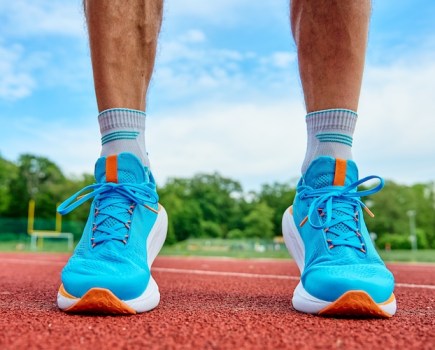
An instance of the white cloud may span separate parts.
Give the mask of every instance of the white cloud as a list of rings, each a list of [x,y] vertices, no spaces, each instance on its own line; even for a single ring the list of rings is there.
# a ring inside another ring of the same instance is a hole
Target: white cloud
[[[36,0],[31,1],[25,0],[15,0],[13,1],[4,1],[0,2],[0,12],[3,15],[1,32],[10,36],[32,36],[47,35],[82,36],[84,32],[84,21],[81,6],[82,0],[66,1]]]
[[[273,181],[279,178],[289,179],[298,174],[305,148],[304,122],[303,117],[304,113],[301,104],[283,100],[271,101],[264,103],[244,103],[223,105],[203,103],[192,108],[167,117],[156,115],[148,119],[148,142],[151,159],[158,176],[164,178],[174,176],[190,176],[197,172],[211,172],[217,170],[226,175],[238,179],[242,179],[250,185]]]
[[[63,1],[38,0],[30,2],[25,0],[0,1],[0,9],[2,24],[0,31],[1,40],[0,41],[0,99],[9,100],[18,100],[31,95],[36,90],[48,87],[59,86],[73,88],[78,86],[82,89],[83,81],[89,81],[91,77],[89,70],[89,60],[84,53],[84,20],[82,19],[81,0]],[[61,40],[55,40],[50,36],[62,36]],[[74,37],[68,42],[64,37]],[[87,75],[87,79],[82,76],[84,71]]]
[[[277,19],[277,15],[283,12],[288,13],[288,0],[255,1],[249,0],[226,0],[214,1],[192,0],[166,0],[165,7],[167,16],[175,20],[185,21],[188,17],[214,25],[224,25],[226,26],[235,24],[239,25],[242,23],[256,24],[249,21],[253,18],[249,14],[256,14],[257,18],[256,22],[265,21],[273,21]]]
[[[189,176],[196,172],[220,170],[223,174],[239,179],[249,187],[255,187],[264,182],[289,179],[299,174],[299,169],[305,150],[305,128],[302,98],[297,91],[296,76],[289,89],[294,95],[275,94],[268,89],[261,97],[255,89],[248,89],[234,99],[231,84],[237,81],[235,76],[228,75],[226,101],[224,96],[217,102],[212,98],[188,105],[155,115],[148,119],[149,144],[153,163],[158,174],[164,178],[171,176]],[[435,78],[435,59],[414,56],[408,60],[387,66],[367,66],[359,111],[360,115],[354,141],[354,156],[360,166],[362,176],[373,173],[401,182],[433,181],[435,172],[435,150],[434,133],[435,101],[433,97],[433,82]],[[237,76],[240,86],[245,87],[253,83],[248,73]],[[191,80],[190,85],[193,90],[200,82]],[[273,77],[273,67],[269,65],[268,74]],[[281,89],[288,81],[284,81],[280,85]]]
[[[73,122],[59,116],[58,121],[49,121],[27,116],[20,116],[16,115],[13,119],[8,120],[8,130],[0,130],[0,137],[3,145],[7,144],[6,152],[2,148],[2,155],[9,159],[16,160],[19,155],[25,153],[30,153],[47,157],[59,165],[66,174],[73,174],[78,175],[84,173],[92,173],[94,163],[100,152],[100,141],[98,125],[95,117],[82,118]],[[1,125],[6,121],[0,119]]]
[[[161,184],[167,177],[189,176],[197,172],[216,171],[242,181],[247,188],[256,188],[262,182],[285,181],[298,175],[305,150],[305,134],[304,113],[296,69],[295,54],[291,52],[267,50],[257,52],[217,48],[202,27],[193,22],[193,27],[178,36],[162,40],[151,94],[159,103],[163,97],[167,103],[158,105],[150,114],[147,124],[147,142],[153,166]],[[435,172],[435,150],[434,133],[435,101],[433,95],[435,76],[435,57],[421,58],[412,50],[413,56],[386,66],[367,65],[360,107],[360,116],[355,137],[354,155],[361,167],[361,174],[374,173],[402,182],[433,181]],[[8,131],[0,130],[3,155],[14,160],[19,153],[30,152],[47,156],[59,164],[68,173],[91,172],[100,147],[96,116],[74,121],[61,116],[56,121],[45,121],[44,115],[26,118],[17,113],[12,121],[8,119]],[[0,41],[0,98],[17,99],[29,95],[42,78],[35,79],[33,72],[44,65],[43,75],[54,84],[73,84],[83,90],[83,82],[91,79],[88,59],[83,52],[72,58],[74,62],[63,59],[57,61],[47,54],[33,52],[27,47],[16,45],[5,46]],[[83,21],[80,8],[81,1],[55,2],[46,0],[28,1],[18,0],[0,3],[0,10],[6,18],[1,32],[12,36],[52,35],[83,36]],[[242,26],[254,17],[245,14],[256,11],[266,17],[271,13],[282,14],[276,7],[285,9],[287,1],[255,2],[244,0],[226,0],[211,2],[199,0],[171,0],[166,3],[168,15],[185,23],[194,17],[220,25],[228,20]],[[52,48],[55,53],[64,42]],[[83,103],[93,102],[93,95]],[[70,56],[69,46],[64,54]],[[48,60],[55,67],[47,67]]]
[[[147,118],[147,146],[158,181],[161,185],[169,177],[190,176],[198,172],[219,171],[224,175],[241,181],[246,189],[255,189],[262,183],[285,181],[298,176],[305,149],[305,132],[304,111],[301,100],[293,96],[275,98],[266,92],[262,98],[252,98],[250,102],[202,100],[179,108],[176,104],[169,114],[162,109]],[[354,142],[354,156],[360,166],[361,177],[373,173],[401,182],[433,181],[435,172],[435,145],[433,141],[435,104],[432,94],[435,77],[435,60],[428,59],[412,65],[400,64],[384,67],[367,67],[360,108],[360,116]],[[11,132],[0,134],[2,141],[8,144],[8,152],[2,153],[9,158],[15,158],[19,153],[32,152],[45,155],[54,160],[68,173],[92,172],[94,163],[100,149],[100,142],[96,119],[92,116],[74,123],[70,121],[46,122],[29,118],[17,118],[9,123]],[[22,140],[32,140],[31,148],[28,142]]]
[[[366,70],[360,108],[360,119],[358,123],[355,142],[355,149],[364,165],[382,174],[386,177],[406,182],[425,181],[433,180],[435,172],[435,144],[434,140],[435,128],[434,120],[435,114],[435,101],[433,97],[435,74],[435,60],[431,57],[423,57],[413,56],[402,62],[380,67],[370,65]]]
[[[7,47],[0,46],[0,99],[13,100],[25,97],[31,94],[32,91],[35,86],[35,82],[24,63],[23,54],[24,50],[22,46],[18,45]]]
[[[216,48],[208,44],[205,39],[205,35],[197,33],[197,30],[190,30],[170,40],[163,40],[160,44],[160,53],[157,59],[156,70],[154,74],[150,100],[153,101],[154,96],[168,96],[169,100],[165,100],[166,103],[184,99],[184,103],[191,98],[198,99],[210,98],[215,99],[223,97],[229,103],[228,99],[242,99],[246,97],[252,98],[254,94],[263,95],[262,89],[267,88],[270,95],[282,95],[288,92],[289,88],[288,82],[291,75],[296,80],[296,58],[294,53],[283,51],[272,52],[262,55],[256,52]],[[185,40],[192,37],[204,38],[204,40]]]
[[[272,54],[270,58],[273,65],[278,68],[289,68],[291,64],[296,62],[296,53],[294,52],[276,52]]]
[[[180,39],[182,42],[199,43],[204,42],[206,39],[205,33],[201,31],[196,29],[192,29],[188,31],[185,34],[180,37]]]

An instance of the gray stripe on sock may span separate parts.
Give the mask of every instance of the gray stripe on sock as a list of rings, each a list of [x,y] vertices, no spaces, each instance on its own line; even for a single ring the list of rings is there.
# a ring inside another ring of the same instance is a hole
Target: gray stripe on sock
[[[145,126],[146,114],[142,111],[133,110],[125,109],[111,109],[103,111],[99,114],[98,119],[100,127],[100,131],[102,134],[108,131],[117,128],[130,128],[140,130],[144,130]]]

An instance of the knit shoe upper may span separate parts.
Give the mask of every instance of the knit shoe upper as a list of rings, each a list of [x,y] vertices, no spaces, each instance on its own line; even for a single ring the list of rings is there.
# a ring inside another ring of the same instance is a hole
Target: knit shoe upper
[[[377,176],[370,176],[358,181],[358,170],[356,165],[352,160],[347,161],[328,157],[320,157],[312,162],[306,173],[299,182],[293,208],[293,214],[294,220],[304,244],[305,252],[305,264],[301,277],[301,281],[304,288],[310,295],[325,301],[334,301],[348,291],[366,291],[378,304],[385,301],[393,294],[394,284],[394,277],[382,261],[374,247],[364,221],[362,209],[366,209],[372,214],[359,198],[379,191],[383,186],[383,180]],[[369,190],[357,191],[357,186],[371,179],[376,179],[380,181],[379,185]]]
[[[73,296],[79,298],[92,288],[107,288],[121,300],[128,300],[138,297],[146,289],[150,276],[150,272],[147,260],[147,238],[156,220],[158,211],[158,197],[154,180],[148,169],[143,167],[139,159],[129,153],[122,153],[116,156],[102,157],[97,161],[95,168],[95,176],[97,183],[86,187],[64,202],[57,210],[62,214],[69,212],[87,200],[93,198],[89,216],[82,237],[75,250],[62,272],[62,282],[66,291]]]

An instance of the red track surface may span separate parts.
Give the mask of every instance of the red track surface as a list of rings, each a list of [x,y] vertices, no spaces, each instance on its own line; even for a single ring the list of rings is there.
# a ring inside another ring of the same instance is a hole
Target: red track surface
[[[160,287],[162,297],[160,306],[149,313],[131,316],[91,316],[69,315],[58,311],[55,302],[61,268],[67,259],[67,255],[41,254],[0,254],[0,349],[95,349],[119,348],[126,349],[145,348],[168,349],[314,349],[332,348],[336,349],[435,349],[435,265],[389,265],[397,280],[396,296],[398,300],[398,313],[390,320],[371,319],[365,320],[324,318],[298,313],[291,307],[291,294],[297,282],[298,271],[292,261],[182,258],[159,257],[156,261],[153,274]]]

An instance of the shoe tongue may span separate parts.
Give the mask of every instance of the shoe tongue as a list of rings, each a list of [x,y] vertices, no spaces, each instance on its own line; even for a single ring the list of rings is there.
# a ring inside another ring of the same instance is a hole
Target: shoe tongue
[[[329,157],[322,156],[313,161],[309,167],[304,177],[305,184],[315,189],[317,189],[329,186],[347,186],[357,181],[358,179],[358,170],[356,164],[350,160],[336,159]],[[350,221],[346,221],[349,225],[351,221],[355,226],[353,229],[342,222],[339,223],[333,226],[334,230],[329,230],[326,234],[326,238],[333,240],[339,238],[340,234],[347,234],[350,230],[355,231],[357,230],[357,224],[354,222],[352,217],[350,217]],[[349,220],[349,214],[346,212],[333,206],[332,211],[333,217]],[[345,245],[339,245],[334,248],[334,252],[343,256],[355,251],[354,249],[351,250],[347,249]],[[356,235],[352,238],[348,239],[360,241]],[[319,219],[324,222],[326,217]],[[357,252],[358,255],[363,253]],[[335,203],[339,202],[337,199]]]
[[[139,159],[134,155],[130,153],[119,153],[121,154],[98,158],[95,167],[95,178],[98,183],[110,182],[121,183],[143,183],[149,181],[148,171],[144,167]]]
[[[358,179],[358,170],[356,165],[352,160],[334,159],[336,158],[322,156],[316,159],[312,162],[304,176],[304,180],[307,185],[315,189],[330,186],[347,186],[357,181]]]

